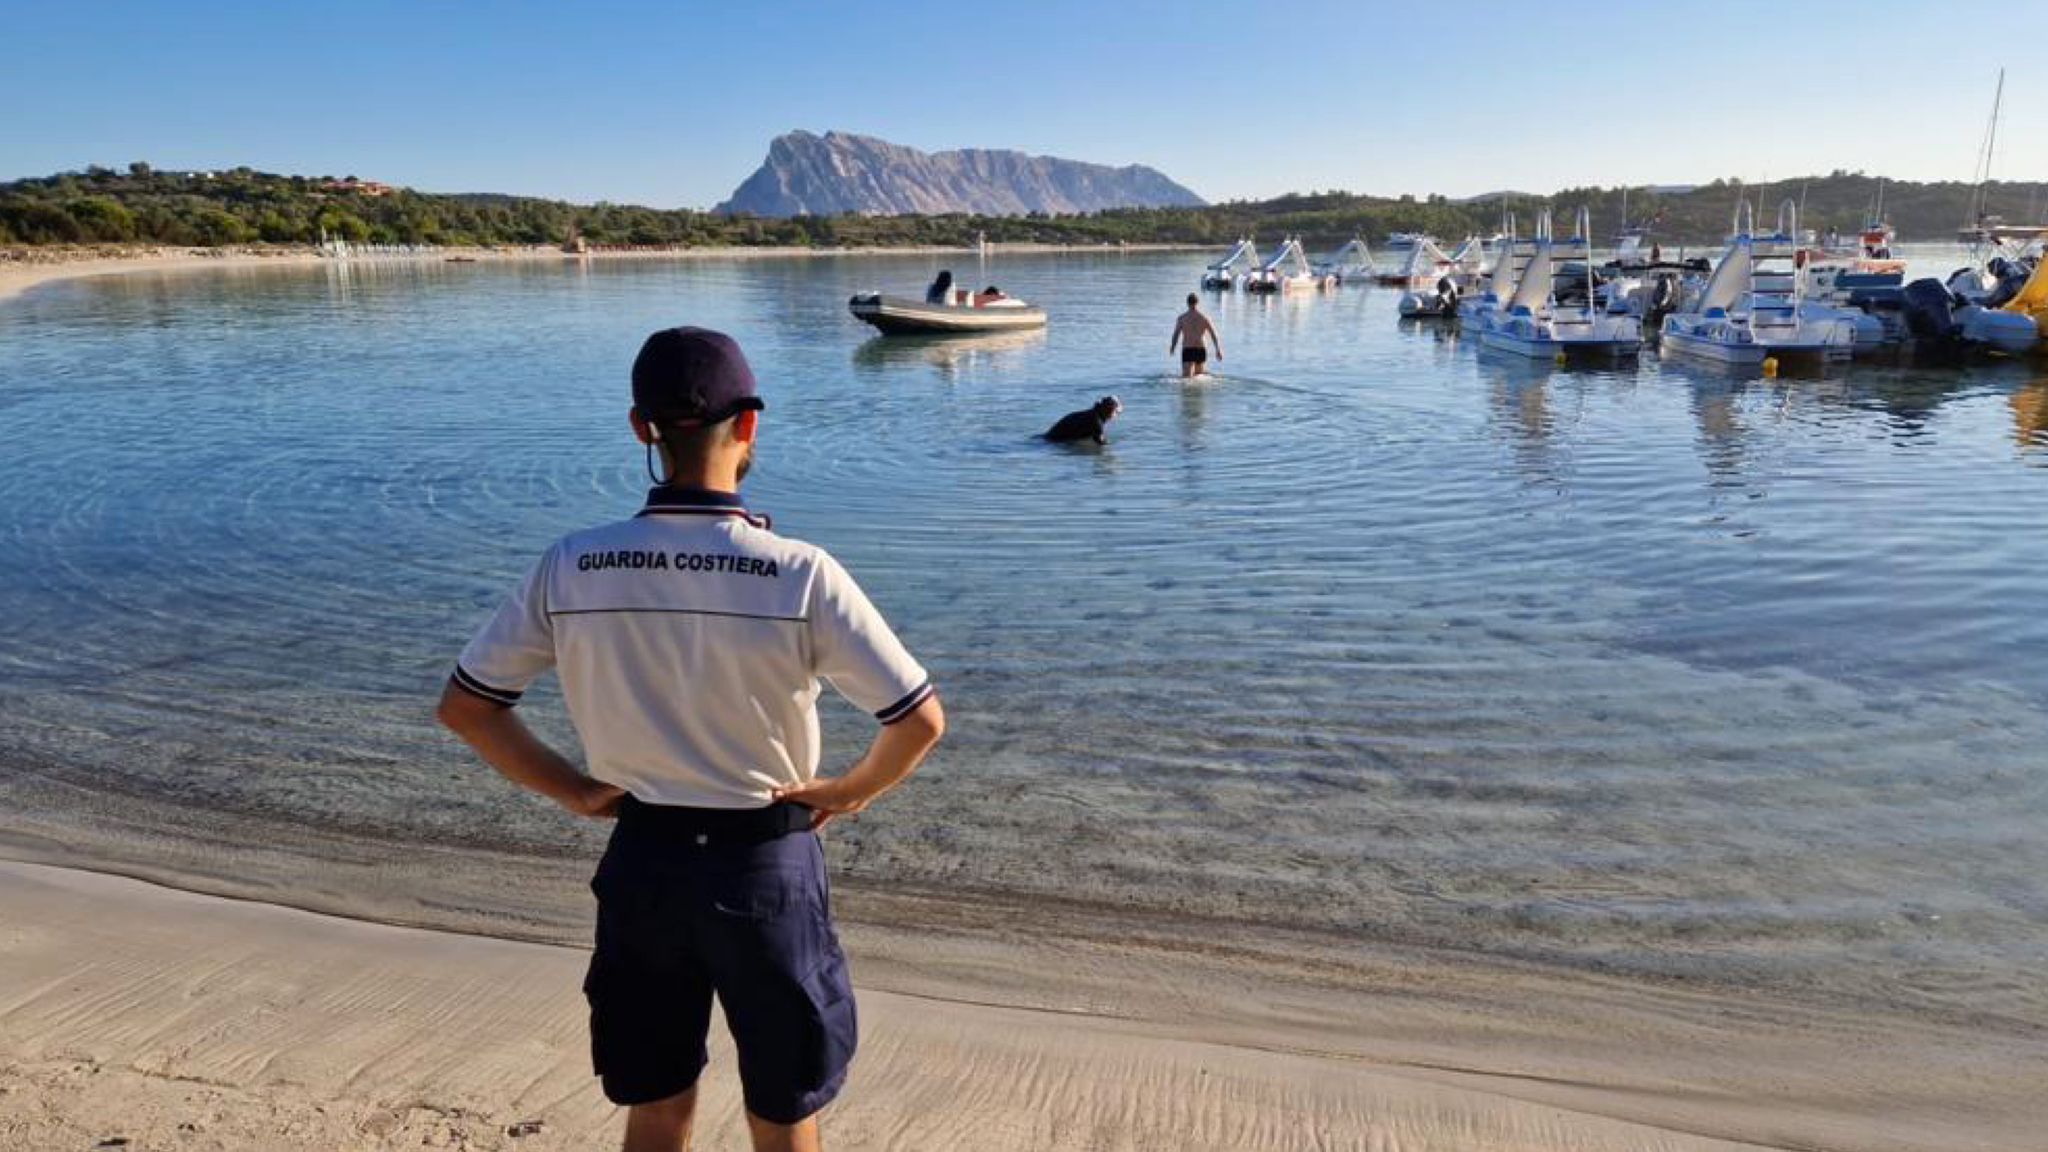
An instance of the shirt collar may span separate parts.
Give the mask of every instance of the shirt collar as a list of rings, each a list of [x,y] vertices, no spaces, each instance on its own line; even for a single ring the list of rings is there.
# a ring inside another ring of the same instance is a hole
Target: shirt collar
[[[769,524],[767,516],[750,514],[736,493],[663,485],[649,489],[647,501],[639,515],[664,514],[730,515],[742,517],[764,528]]]

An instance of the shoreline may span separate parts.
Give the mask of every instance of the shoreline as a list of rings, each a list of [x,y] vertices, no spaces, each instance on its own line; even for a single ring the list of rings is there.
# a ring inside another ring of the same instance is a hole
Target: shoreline
[[[0,248],[0,303],[47,284],[98,276],[218,269],[299,267],[323,265],[471,262],[498,263],[808,259],[890,256],[977,256],[974,247],[928,246],[834,248],[730,246],[695,248],[601,250],[578,254],[551,247],[445,247],[417,252],[382,253],[336,258],[304,246],[239,246],[220,248],[188,248],[172,246],[105,246],[90,248]],[[1006,243],[990,245],[988,255],[1104,254],[1208,251],[1211,246],[1171,244],[1077,245]]]
[[[1983,1062],[1968,1081],[1908,1082],[1883,1050],[1918,1038],[1848,1019],[1774,1014],[1681,994],[1654,1004],[1592,981],[1558,1009],[1606,1011],[1632,1044],[1590,1034],[1571,1039],[1473,1007],[1462,974],[1442,972],[1435,992],[1389,984],[1352,993],[1353,1002],[1274,999],[1255,1028],[1153,1018],[1115,1001],[1077,1010],[895,987],[898,964],[943,961],[876,958],[853,941],[865,1040],[847,1092],[825,1119],[836,1148],[1143,1149],[1456,1148],[1464,1152],[1654,1149],[1687,1152],[1786,1147],[1873,1151],[2025,1147],[2038,1068]],[[255,901],[231,901],[89,872],[0,862],[0,983],[20,991],[0,1011],[0,1145],[85,1146],[120,1135],[143,1147],[180,1146],[195,1133],[226,1149],[271,1147],[281,1131],[297,1146],[508,1148],[514,1125],[541,1123],[517,1149],[593,1147],[615,1139],[622,1116],[603,1101],[586,1067],[580,950],[335,919]],[[703,1108],[706,1146],[735,1146],[741,1130],[728,1042],[716,1028]],[[1716,1030],[1741,1043],[1705,1062],[1691,1039],[1684,1077],[1639,1029]],[[1096,975],[1117,980],[1151,966],[1129,956]],[[1601,1049],[1634,1046],[1641,1060],[1608,1064]],[[1375,1022],[1371,1037],[1352,1033],[1358,1000]],[[1240,984],[1202,981],[1202,995],[1234,995]],[[1017,958],[1013,947],[980,956],[987,964]],[[1041,970],[1019,965],[1022,984],[1047,979]]]
[[[1115,1066],[1088,1070],[1076,1106],[1129,1147],[1301,1147],[1284,1121],[1347,1136],[1327,1146],[1367,1149],[1399,1130],[1403,1147],[1609,1148],[1578,1125],[1589,1116],[1639,1125],[1617,1148],[1688,1148],[1678,1133],[1712,1139],[1700,1148],[1787,1147],[1864,1152],[1944,1152],[1956,1146],[2021,1149],[2035,1111],[2034,1088],[2048,1073],[2048,1032],[2021,1020],[1949,1016],[1679,979],[1656,979],[1270,926],[1200,921],[1015,897],[842,883],[836,893],[843,936],[861,993],[969,1016],[948,1023],[947,1059],[981,1068],[1000,1047],[1041,1075],[1094,1053],[1069,1051],[1069,1032],[1105,1030],[1130,1049]],[[547,1066],[551,1098],[601,1106],[580,1067],[580,966],[592,911],[585,883],[596,858],[571,850],[545,858],[421,844],[403,850],[310,825],[286,833],[99,797],[85,820],[58,816],[33,775],[4,787],[13,808],[0,833],[0,925],[0,987],[42,988],[35,974],[10,974],[10,939],[45,935],[54,913],[18,905],[13,873],[48,871],[87,885],[131,885],[161,899],[301,919],[337,933],[414,934],[453,949],[528,949],[562,958],[538,994],[565,1021]],[[1296,1140],[1209,1143],[1182,1095],[1161,1099],[1147,1070],[1184,1044],[1242,1059],[1259,1123]],[[444,1021],[415,1011],[425,994],[393,1009],[388,1052],[357,1061],[381,1077],[382,1061],[433,1066],[390,1091],[452,1115],[492,1115],[509,1104],[464,1094],[411,1045],[439,1044]],[[1381,1073],[1429,1078],[1486,1096],[1460,1105],[1456,1132],[1373,1127],[1415,1102],[1385,1099],[1359,1113],[1348,1094],[1374,1091]],[[1542,1137],[1496,1145],[1460,1142],[1501,1100],[1559,1110]],[[207,933],[195,957],[156,951],[125,960],[128,982],[171,989],[233,933]],[[925,1064],[935,1042],[870,1034],[868,1045],[900,1054],[888,1081],[911,1093],[940,1073]],[[73,1027],[155,1032],[149,1013],[184,1011],[138,994],[111,1023],[72,1014]],[[877,1129],[914,1131],[930,1101],[876,1098]],[[94,896],[61,913],[123,934],[138,913],[102,906]],[[1336,1095],[1305,1100],[1273,1061],[1300,1061]],[[406,952],[386,979],[439,981],[453,975]],[[0,1087],[43,1050],[0,1047]],[[196,1020],[232,1030],[238,1011],[229,1003],[191,1008]],[[1007,1020],[1017,1014],[1054,1028],[1025,1043]],[[86,948],[61,961],[65,970],[98,970],[104,959]],[[155,1074],[178,1081],[211,1073],[170,1060]],[[1007,1091],[979,1083],[949,1087],[945,1100]],[[881,1138],[834,1144],[912,1149],[938,1145]],[[270,1108],[274,1087],[252,1080],[247,1106]],[[280,1009],[276,1028],[308,1028],[296,1003]],[[78,1033],[51,1031],[38,1045],[77,1050]],[[0,1039],[22,1032],[0,999]],[[1069,1147],[1040,1135],[1002,1148]],[[85,1046],[103,1066],[135,1057]],[[0,1146],[6,1146],[8,1093],[0,1090]],[[248,947],[284,948],[288,940],[264,937]]]

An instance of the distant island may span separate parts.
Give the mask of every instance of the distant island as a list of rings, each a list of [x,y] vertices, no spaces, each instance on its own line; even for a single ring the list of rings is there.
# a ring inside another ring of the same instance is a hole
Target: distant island
[[[143,244],[214,247],[252,244],[311,245],[325,238],[384,244],[463,246],[560,246],[572,240],[593,246],[850,248],[973,245],[978,240],[1074,245],[1145,243],[1225,245],[1247,234],[1269,242],[1297,234],[1313,249],[1361,236],[1376,245],[1389,231],[1420,231],[1451,239],[1497,229],[1504,201],[1323,192],[1198,206],[1125,208],[1076,213],[886,215],[843,213],[774,217],[600,203],[592,205],[496,194],[436,194],[357,177],[278,175],[243,169],[165,172],[138,163],[0,183],[0,245]],[[1771,221],[1781,199],[1805,200],[1805,226],[1849,231],[1860,227],[1880,191],[1878,177],[1839,171],[1749,188],[1732,181],[1655,189],[1579,188],[1507,199],[1527,229],[1540,207],[1558,211],[1561,225],[1582,204],[1590,207],[1600,242],[1621,226],[1624,193],[1630,222],[1650,225],[1652,238],[1667,247],[1714,245],[1726,234],[1738,195],[1761,201],[1760,220]],[[1971,218],[1974,184],[1884,182],[1884,209],[1903,241],[1948,240]],[[2048,215],[2048,183],[2000,183],[1986,187],[1987,210],[2016,223]]]
[[[1139,165],[1115,167],[1010,151],[973,149],[928,153],[873,137],[836,132],[819,135],[799,130],[774,139],[765,162],[714,213],[779,217],[857,214],[904,215],[972,214],[985,216],[1082,214],[1125,208],[1205,206],[1203,199],[1154,169]]]

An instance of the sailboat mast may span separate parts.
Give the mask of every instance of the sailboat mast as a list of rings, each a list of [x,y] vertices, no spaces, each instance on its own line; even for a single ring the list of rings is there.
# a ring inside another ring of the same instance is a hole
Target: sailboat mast
[[[1999,69],[1992,111],[1988,125],[1982,154],[1980,160],[1974,210],[1974,224],[1981,229],[1986,218],[1988,206],[1988,184],[1994,158],[1996,135],[2002,100],[2004,69]]]

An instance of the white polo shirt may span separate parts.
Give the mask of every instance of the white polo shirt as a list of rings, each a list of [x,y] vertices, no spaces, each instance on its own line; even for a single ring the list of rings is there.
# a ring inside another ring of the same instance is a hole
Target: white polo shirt
[[[636,518],[568,535],[547,550],[522,585],[460,654],[454,683],[483,699],[511,707],[543,671],[555,667],[593,777],[620,786],[646,803],[728,809],[766,806],[772,788],[812,780],[820,758],[820,730],[816,707],[821,679],[886,725],[906,716],[934,692],[929,679],[848,573],[822,548],[778,536],[729,494],[657,488]]]

